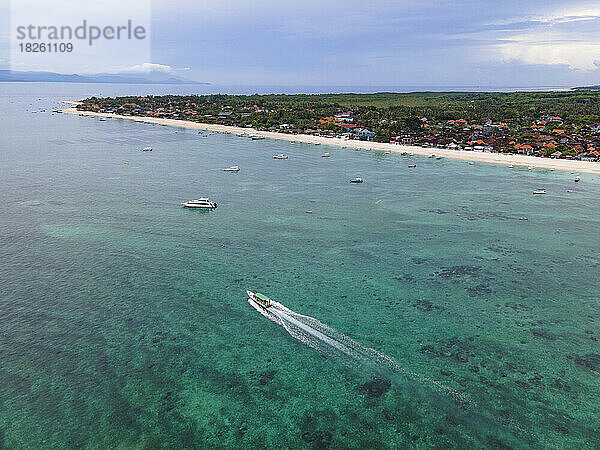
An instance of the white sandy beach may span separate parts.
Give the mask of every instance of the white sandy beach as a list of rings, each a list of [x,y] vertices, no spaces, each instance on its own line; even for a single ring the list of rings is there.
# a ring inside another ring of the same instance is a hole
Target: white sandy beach
[[[109,113],[101,113],[80,111],[75,108],[66,108],[63,112],[93,116],[124,119],[142,122],[227,133],[260,136],[267,138],[298,142],[328,145],[351,148],[381,151],[406,152],[421,155],[429,155],[433,154],[447,158],[478,162],[532,167],[542,169],[551,169],[576,172],[600,174],[600,163],[596,162],[556,159],[544,158],[522,155],[514,155],[498,153],[467,151],[399,145],[366,141],[348,140],[300,134],[295,135],[282,133],[256,130],[252,128],[244,128],[214,124],[208,124],[172,119],[146,117],[126,116]],[[79,102],[69,101],[63,103],[77,104]]]

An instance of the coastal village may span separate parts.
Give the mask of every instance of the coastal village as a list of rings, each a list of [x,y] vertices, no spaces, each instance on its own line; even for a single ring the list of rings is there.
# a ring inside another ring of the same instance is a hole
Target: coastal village
[[[432,108],[431,115],[415,114],[424,108],[401,108],[361,105],[350,107],[336,103],[303,98],[316,96],[281,96],[287,101],[274,101],[263,96],[237,96],[213,95],[209,96],[182,96],[99,98],[86,99],[77,106],[78,110],[83,111],[184,120],[291,134],[304,134],[353,140],[388,142],[392,144],[481,152],[493,152],[526,155],[549,158],[594,161],[600,161],[600,122],[591,121],[589,115],[572,121],[559,115],[542,111],[517,117],[501,119],[475,117],[469,110],[464,116],[440,117],[440,111]]]

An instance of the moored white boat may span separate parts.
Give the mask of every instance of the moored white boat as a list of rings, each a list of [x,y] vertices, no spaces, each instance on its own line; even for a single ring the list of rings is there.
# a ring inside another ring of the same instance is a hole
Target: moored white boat
[[[363,181],[362,177],[357,177],[352,179],[351,178],[350,183],[363,183]]]
[[[210,201],[208,197],[204,198],[200,198],[196,200],[192,200],[185,202],[181,203],[182,206],[189,208],[213,209],[217,208],[217,203],[215,202]]]
[[[274,159],[278,159],[282,160],[284,159],[288,159],[288,156],[284,154],[278,154],[273,156]]]
[[[153,150],[152,147],[148,147],[150,146],[143,148],[142,151],[151,151]]]
[[[536,195],[541,195],[546,194],[546,190],[544,189],[540,189],[533,191],[533,194]]]
[[[229,172],[239,172],[240,170],[239,166],[231,166],[222,170]]]
[[[326,152],[321,155],[323,157],[329,157],[331,156],[329,152]]]

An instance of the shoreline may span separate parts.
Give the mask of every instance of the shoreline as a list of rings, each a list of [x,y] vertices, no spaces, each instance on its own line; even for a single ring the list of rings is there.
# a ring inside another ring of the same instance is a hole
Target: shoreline
[[[600,174],[600,162],[545,158],[523,155],[444,149],[431,147],[427,148],[366,141],[350,140],[301,134],[289,134],[215,124],[207,124],[183,120],[148,117],[117,115],[113,113],[102,113],[86,111],[80,111],[74,107],[61,110],[66,113],[100,117],[132,120],[138,122],[149,123],[201,130],[205,130],[232,134],[260,136],[266,138],[297,142],[328,145],[348,148],[381,151],[388,151],[397,153],[406,152],[418,155],[428,156],[432,154],[446,158],[468,161],[529,167],[530,166],[537,169],[549,169],[587,173]],[[63,102],[76,105],[80,102],[70,101]]]

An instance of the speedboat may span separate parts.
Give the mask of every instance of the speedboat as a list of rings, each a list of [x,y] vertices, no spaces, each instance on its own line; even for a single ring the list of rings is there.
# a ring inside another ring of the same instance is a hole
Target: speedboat
[[[546,190],[544,189],[540,189],[533,191],[533,194],[536,195],[541,195],[546,194]]]
[[[329,152],[326,152],[320,156],[324,157],[329,157],[331,156]]]
[[[279,159],[281,160],[288,159],[288,156],[284,154],[278,154],[273,156],[274,159]]]
[[[582,179],[578,176],[576,176],[574,180],[574,182],[578,182]]]
[[[437,156],[435,154],[431,154],[430,156],[429,154],[429,158],[434,158]]]
[[[316,145],[320,145],[322,144],[318,142],[316,143],[314,144]]]
[[[272,306],[272,304],[271,299],[264,295],[260,293],[247,290],[247,294],[249,298],[249,301],[261,307],[266,309]]]
[[[210,201],[209,198],[200,198],[196,200],[191,200],[180,204],[183,206],[189,208],[193,208],[214,209],[218,207],[217,203],[215,202]]]
[[[263,136],[252,136],[251,139],[254,140],[263,140],[266,138]]]
[[[436,159],[439,160],[443,159],[443,157],[441,156],[436,156]]]
[[[472,162],[468,162],[469,165],[474,165],[475,163],[471,161]]]
[[[231,166],[227,168],[223,169],[224,171],[229,172],[239,172],[240,170],[239,166],[235,165],[237,166]]]
[[[528,166],[528,170],[533,170],[534,167],[532,166]]]
[[[357,177],[352,179],[351,178],[350,183],[363,183],[363,179],[361,177]]]
[[[514,165],[510,164],[512,165],[509,165],[509,168],[514,168]]]
[[[153,150],[152,147],[148,147],[150,146],[143,148],[142,151],[151,151]]]
[[[415,168],[416,166],[416,164],[409,164],[408,167],[411,168]]]

